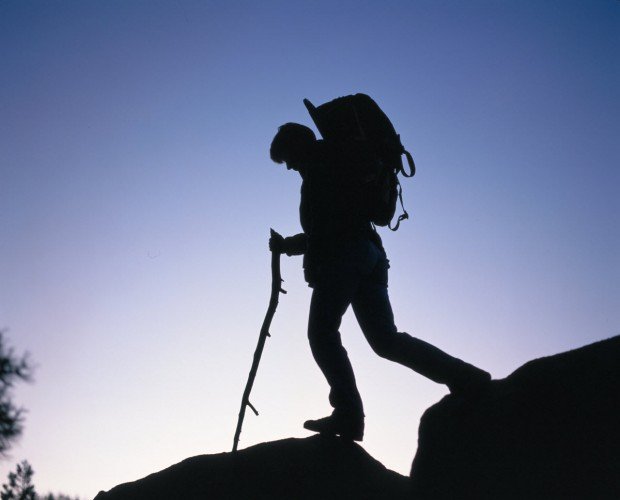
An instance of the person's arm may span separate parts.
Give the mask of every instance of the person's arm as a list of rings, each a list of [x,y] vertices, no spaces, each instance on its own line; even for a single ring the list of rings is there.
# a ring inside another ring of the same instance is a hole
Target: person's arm
[[[306,252],[307,240],[307,236],[305,233],[301,233],[288,237],[284,238],[280,235],[276,233],[276,235],[271,237],[269,241],[269,247],[271,251],[276,251],[280,253],[285,253],[289,256],[297,255],[301,255]]]
[[[307,245],[307,235],[304,233],[300,233],[286,238],[284,238],[284,249],[285,253],[289,256],[297,255],[301,255],[305,254]]]

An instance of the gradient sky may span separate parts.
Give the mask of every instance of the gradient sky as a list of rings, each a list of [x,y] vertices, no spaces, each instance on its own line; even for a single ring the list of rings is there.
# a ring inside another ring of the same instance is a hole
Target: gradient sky
[[[404,181],[405,205],[413,217],[396,234],[381,230],[391,263],[390,291],[398,327],[503,377],[530,359],[573,348],[620,333],[620,99],[620,2],[616,0],[424,1],[51,1],[3,0],[0,7],[0,321],[17,351],[29,350],[37,366],[36,383],[19,387],[15,398],[28,409],[25,434],[0,466],[0,481],[21,458],[30,460],[39,492],[58,491],[90,497],[121,482],[133,480],[194,455],[230,451],[240,400],[269,296],[270,276],[267,242],[270,226],[286,235],[300,231],[297,212],[300,178],[268,160],[268,147],[277,126],[289,120],[311,124],[301,100],[306,97],[318,104],[344,94],[363,92],[373,95],[390,117],[419,165],[416,178]],[[310,292],[303,280],[300,258],[286,258],[282,269],[286,290],[273,323],[251,399],[262,415],[247,414],[239,447],[269,440],[310,435],[300,427],[303,420],[328,414],[327,387],[311,356],[304,333]],[[447,393],[445,388],[372,354],[349,311],[341,329],[368,413],[364,448],[389,468],[407,474],[416,449],[418,421],[423,411]]]

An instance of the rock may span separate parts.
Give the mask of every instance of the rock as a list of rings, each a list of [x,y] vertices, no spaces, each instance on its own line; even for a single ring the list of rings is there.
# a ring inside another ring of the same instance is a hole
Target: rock
[[[242,500],[255,499],[379,499],[394,500],[408,498],[408,478],[387,469],[367,453],[357,444],[344,442],[340,439],[314,436],[304,439],[290,439],[260,444],[234,453],[223,453],[193,457],[137,481],[119,485],[106,492],[100,492],[95,500],[135,500],[211,499]]]
[[[420,423],[418,449],[412,465],[412,498],[431,499],[516,499],[620,499],[620,336],[571,351],[528,362],[505,379],[494,381],[488,391],[468,400],[449,395],[426,411]]]
[[[222,499],[348,499],[489,500],[620,499],[620,336],[568,352],[528,362],[505,379],[493,381],[488,390],[473,397],[447,396],[425,412],[420,423],[418,449],[409,479],[385,468],[357,444],[319,436],[302,439],[289,439],[257,445],[237,452],[194,457],[137,481],[120,485],[97,496],[95,500]]]

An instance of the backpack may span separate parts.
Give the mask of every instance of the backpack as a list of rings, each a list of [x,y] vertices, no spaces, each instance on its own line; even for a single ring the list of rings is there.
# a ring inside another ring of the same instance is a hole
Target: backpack
[[[338,98],[316,107],[307,98],[303,101],[312,119],[324,140],[335,145],[350,162],[355,162],[356,174],[365,186],[365,208],[370,221],[377,226],[387,226],[395,232],[402,221],[410,217],[403,206],[402,189],[397,176],[399,172],[405,177],[412,177],[415,173],[415,166],[412,156],[403,146],[390,120],[373,99],[367,95],[359,93]],[[400,202],[403,212],[398,218],[394,228],[391,223],[396,211],[397,198]],[[403,153],[408,161],[409,173],[405,171],[402,159]]]

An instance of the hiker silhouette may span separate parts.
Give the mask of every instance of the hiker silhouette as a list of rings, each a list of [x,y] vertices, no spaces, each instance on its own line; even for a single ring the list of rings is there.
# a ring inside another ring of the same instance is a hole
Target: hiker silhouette
[[[313,290],[309,312],[308,336],[312,354],[330,386],[329,402],[334,409],[332,415],[316,420],[307,420],[303,427],[313,431],[359,441],[364,437],[364,411],[353,370],[339,333],[342,317],[350,305],[369,344],[379,356],[401,364],[438,383],[445,384],[453,394],[468,395],[486,387],[490,379],[489,373],[449,355],[428,343],[397,330],[388,294],[388,275],[389,263],[381,238],[370,221],[367,208],[367,179],[361,179],[355,171],[356,166],[343,157],[343,149],[337,141],[318,140],[311,128],[295,123],[287,123],[280,127],[271,144],[270,155],[273,161],[299,173],[302,179],[300,211],[301,233],[287,238],[274,233],[269,241],[270,250],[291,256],[302,254],[305,279]]]

